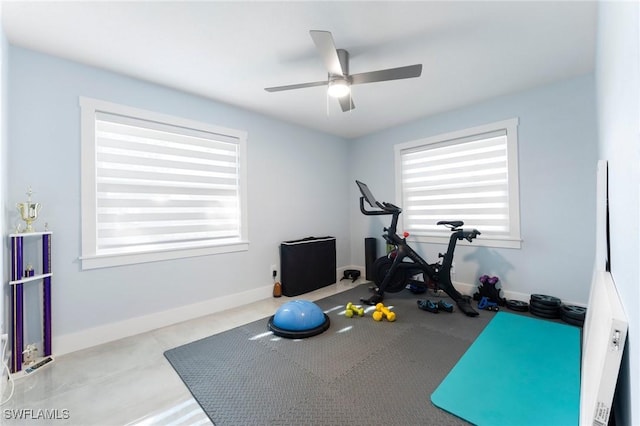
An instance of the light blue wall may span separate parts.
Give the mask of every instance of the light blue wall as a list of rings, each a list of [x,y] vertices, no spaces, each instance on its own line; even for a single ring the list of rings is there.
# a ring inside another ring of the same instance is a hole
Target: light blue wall
[[[54,334],[65,334],[269,285],[268,265],[278,262],[278,242],[310,235],[334,235],[338,237],[338,266],[364,265],[363,237],[378,236],[387,222],[360,214],[355,178],[366,181],[380,200],[394,201],[393,144],[518,116],[520,120],[519,135],[520,175],[523,248],[519,250],[459,247],[456,258],[457,280],[471,284],[483,273],[499,275],[506,290],[523,293],[537,292],[555,295],[567,301],[586,303],[593,259],[596,145],[594,78],[590,75],[424,119],[351,142],[290,125],[226,105],[16,47],[10,47],[9,180],[4,198],[8,205],[22,199],[26,187],[32,184],[43,207],[39,226],[46,220],[54,232]],[[93,97],[248,131],[249,153],[249,214],[251,247],[249,252],[81,272],[77,258],[80,253],[80,152],[78,96]],[[430,259],[446,248],[441,245],[421,245],[418,249]],[[17,221],[17,212],[8,212],[10,225]]]
[[[3,197],[8,205],[23,199],[26,188],[31,185],[36,193],[33,199],[43,205],[37,225],[41,227],[46,221],[53,232],[53,335],[58,336],[219,297],[271,285],[270,265],[279,263],[278,248],[280,241],[305,237],[332,235],[337,237],[337,263],[339,267],[349,264],[350,248],[348,215],[347,160],[348,144],[342,139],[280,122],[252,113],[202,98],[12,46],[10,51],[9,172],[8,190]],[[248,185],[250,250],[245,252],[87,271],[81,271],[78,259],[81,247],[80,188],[80,123],[79,96],[86,96],[248,131]],[[17,212],[9,211],[9,221],[12,226],[19,221]]]
[[[595,187],[597,156],[597,132],[595,106],[594,76],[587,75],[549,86],[492,100],[466,108],[430,117],[353,141],[350,153],[351,182],[356,179],[366,182],[378,200],[395,202],[394,145],[400,143],[515,117],[519,117],[519,167],[522,249],[502,249],[459,246],[456,252],[456,281],[477,285],[477,278],[484,274],[500,276],[504,290],[526,294],[537,293],[553,295],[566,301],[586,304],[591,280],[595,239]],[[351,203],[352,263],[364,264],[363,238],[379,237],[387,224],[388,216],[375,218],[362,216],[358,206],[359,193],[355,184],[351,183]],[[418,251],[434,262],[438,252],[444,252],[447,246],[435,244],[421,244]],[[383,240],[379,238],[379,252],[383,251]]]
[[[5,212],[5,204],[3,196],[6,192],[8,173],[7,146],[8,142],[7,129],[8,119],[7,121],[8,83],[8,45],[6,37],[2,29],[2,24],[0,19],[0,212]],[[0,334],[6,333],[9,328],[8,319],[8,313],[5,312],[5,307],[8,306],[9,290],[7,282],[8,275],[4,272],[8,270],[9,261],[7,258],[5,248],[4,237],[3,242],[0,246],[0,276],[2,280],[0,296]],[[0,235],[5,236],[7,233],[6,215],[1,213],[0,218]],[[2,6],[0,3],[0,17],[2,13]]]
[[[638,2],[600,2],[599,7],[596,72],[599,133],[599,157],[608,161],[609,187],[611,272],[629,321],[629,333],[622,364],[616,399],[616,424],[627,425],[640,425],[640,318],[640,114],[640,7]]]

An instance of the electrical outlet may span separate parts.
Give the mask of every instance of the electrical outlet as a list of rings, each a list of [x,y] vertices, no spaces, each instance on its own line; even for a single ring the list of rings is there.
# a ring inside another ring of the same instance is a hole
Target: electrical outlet
[[[278,269],[276,264],[272,264],[270,267],[270,276],[273,277],[274,277],[274,272],[277,276]]]

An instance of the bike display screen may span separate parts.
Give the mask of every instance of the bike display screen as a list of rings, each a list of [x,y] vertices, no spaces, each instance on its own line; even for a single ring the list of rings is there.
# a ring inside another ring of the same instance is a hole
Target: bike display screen
[[[377,202],[366,184],[357,180],[356,181],[356,182],[362,194],[371,207],[377,207]]]

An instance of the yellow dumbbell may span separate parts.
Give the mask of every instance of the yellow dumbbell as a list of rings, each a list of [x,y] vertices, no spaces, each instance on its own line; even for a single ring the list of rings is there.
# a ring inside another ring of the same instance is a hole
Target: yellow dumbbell
[[[350,302],[346,305],[346,309],[349,310],[353,311],[354,314],[358,314],[359,316],[363,316],[364,314],[364,309],[357,306]]]
[[[376,304],[376,310],[372,315],[374,320],[376,321],[380,321],[384,318],[385,318],[390,322],[391,322],[395,321],[396,317],[395,313],[391,311],[381,303]]]
[[[352,317],[355,313],[359,316],[364,316],[364,308],[358,307],[349,302],[346,306],[345,316]],[[351,312],[351,314],[348,313]]]

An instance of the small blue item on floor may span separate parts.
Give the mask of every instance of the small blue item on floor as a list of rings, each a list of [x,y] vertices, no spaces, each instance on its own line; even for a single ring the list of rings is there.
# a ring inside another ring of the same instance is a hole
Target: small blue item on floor
[[[490,299],[486,296],[481,298],[481,299],[478,303],[478,308],[480,309],[493,310],[497,311],[498,303],[490,301]]]
[[[419,309],[427,311],[433,313],[439,313],[439,309],[437,304],[432,301],[428,299],[418,299],[417,302]]]
[[[433,404],[473,424],[481,425],[579,425],[580,379],[580,328],[568,325],[509,313],[498,312],[430,397]]]
[[[315,303],[305,300],[295,300],[283,304],[269,320],[268,327],[275,335],[290,338],[301,338],[310,337],[321,333],[329,329],[330,321],[327,315]]]
[[[405,287],[408,289],[413,293],[416,294],[422,294],[426,292],[427,291],[427,287],[425,283],[420,281],[414,280],[410,280],[408,285]]]
[[[451,313],[452,311],[453,313],[453,305],[449,303],[442,300],[440,300],[437,305],[439,310],[440,310]]]

